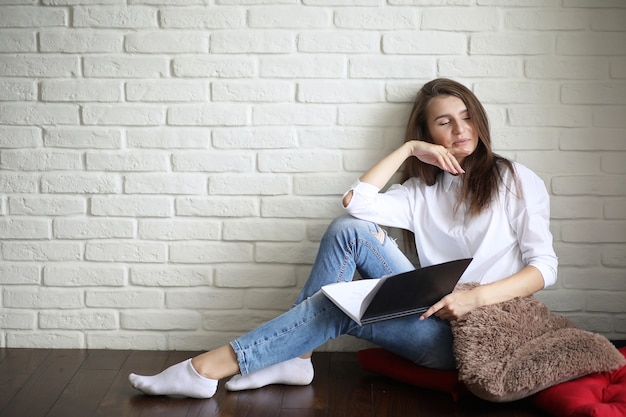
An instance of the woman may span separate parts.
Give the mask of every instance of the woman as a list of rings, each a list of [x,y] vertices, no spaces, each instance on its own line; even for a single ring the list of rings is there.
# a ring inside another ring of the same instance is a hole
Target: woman
[[[154,376],[130,375],[131,385],[147,394],[160,395],[176,394],[208,399],[216,392],[218,379],[236,375],[225,385],[228,390],[251,389],[274,383],[301,385],[310,383],[313,377],[310,352],[331,338],[349,334],[372,342],[422,365],[437,368],[453,368],[455,363],[449,322],[478,307],[532,294],[555,282],[557,265],[549,225],[549,198],[543,182],[526,167],[493,154],[486,112],[472,92],[462,85],[448,79],[437,79],[425,84],[418,94],[408,124],[405,143],[366,172],[343,197],[343,204],[350,216],[342,216],[331,224],[321,242],[319,252],[310,276],[293,308],[282,315],[224,346],[175,365]],[[460,282],[475,281],[481,284],[473,290],[452,292],[430,307],[424,314],[359,326],[345,315],[318,290],[325,284],[351,280],[356,269],[364,277],[376,277],[410,270],[414,267],[378,224],[412,231],[421,265],[426,266],[461,258],[474,258]],[[406,181],[394,186],[384,193],[379,192],[404,164]]]

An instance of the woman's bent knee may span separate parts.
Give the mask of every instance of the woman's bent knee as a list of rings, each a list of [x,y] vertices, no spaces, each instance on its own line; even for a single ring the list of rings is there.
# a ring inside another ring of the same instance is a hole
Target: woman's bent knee
[[[373,229],[379,229],[379,227],[371,222],[359,219],[352,216],[348,214],[344,214],[336,218],[331,222],[326,231],[325,236],[332,236],[340,234],[344,234],[347,232],[357,232],[361,230],[370,232]]]

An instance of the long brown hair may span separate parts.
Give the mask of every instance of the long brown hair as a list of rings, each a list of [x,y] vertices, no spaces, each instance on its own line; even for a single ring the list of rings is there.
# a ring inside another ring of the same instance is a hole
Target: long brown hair
[[[466,106],[468,112],[478,136],[478,144],[476,150],[464,159],[463,164],[464,173],[459,203],[463,202],[467,203],[469,215],[477,215],[489,207],[503,180],[503,174],[502,169],[508,169],[515,176],[513,165],[509,160],[493,153],[488,118],[484,108],[476,96],[464,85],[449,79],[439,78],[426,83],[419,91],[409,118],[405,136],[406,141],[417,139],[433,143],[429,130],[427,117],[429,107],[433,99],[439,96],[453,96],[462,100]],[[413,177],[418,177],[428,185],[433,185],[443,172],[440,168],[423,162],[416,158],[411,158],[406,162],[403,177],[403,181]],[[413,246],[415,240],[411,239],[408,243]]]

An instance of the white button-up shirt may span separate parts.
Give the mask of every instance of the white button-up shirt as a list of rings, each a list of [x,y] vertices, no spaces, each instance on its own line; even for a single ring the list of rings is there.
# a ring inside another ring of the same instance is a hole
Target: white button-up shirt
[[[478,282],[484,284],[500,280],[518,272],[529,264],[535,267],[542,273],[545,288],[555,283],[557,275],[557,258],[552,245],[552,235],[549,228],[550,210],[548,193],[542,180],[529,169],[518,163],[513,163],[519,181],[514,180],[509,170],[505,170],[504,179],[494,201],[479,216],[470,216],[464,203],[459,205],[457,197],[461,187],[462,178],[444,172],[433,186],[428,186],[416,178],[411,178],[401,185],[393,185],[384,194],[375,186],[358,181],[352,186],[353,196],[346,210],[355,217],[382,225],[410,230],[415,234],[415,241],[421,266],[427,266],[462,258],[474,258],[459,282]]]

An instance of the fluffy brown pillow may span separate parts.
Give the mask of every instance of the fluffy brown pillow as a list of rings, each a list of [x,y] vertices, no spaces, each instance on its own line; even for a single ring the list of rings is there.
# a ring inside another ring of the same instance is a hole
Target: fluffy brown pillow
[[[524,297],[493,305],[478,308],[451,323],[454,340],[454,349],[460,379],[474,395],[487,400],[499,402],[512,401],[526,397],[550,386],[595,372],[603,372],[616,369],[626,362],[617,349],[605,338],[600,335],[578,329],[574,323],[562,316],[551,313],[544,304],[532,297]],[[477,284],[462,284],[457,289],[469,289]]]

